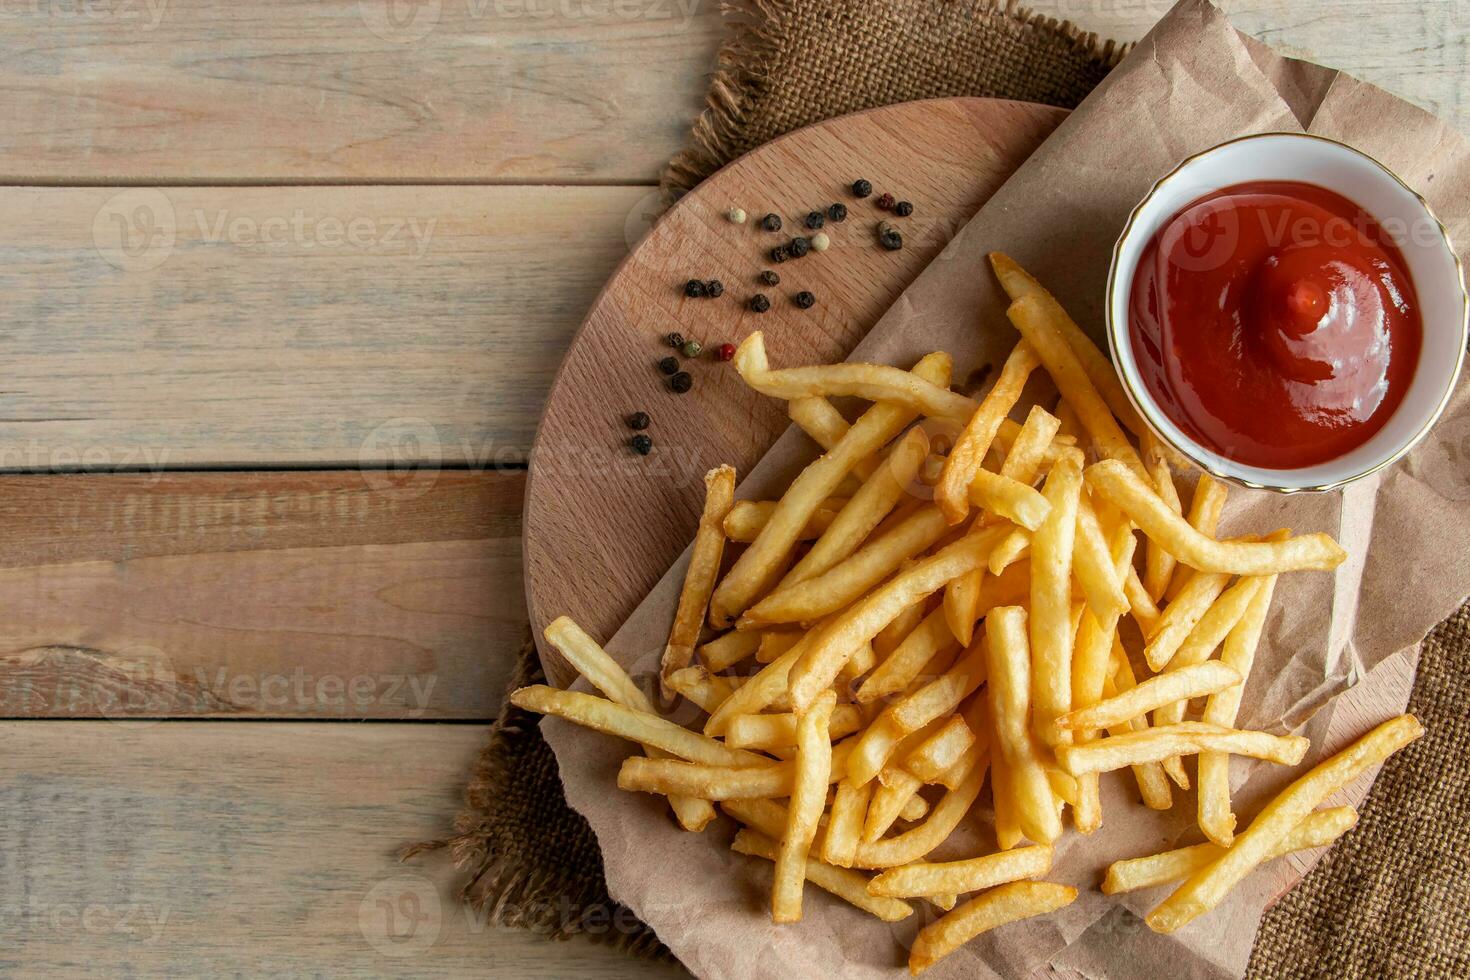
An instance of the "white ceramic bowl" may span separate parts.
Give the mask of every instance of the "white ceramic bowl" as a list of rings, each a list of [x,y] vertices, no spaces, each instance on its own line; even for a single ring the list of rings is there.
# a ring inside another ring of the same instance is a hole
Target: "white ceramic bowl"
[[[1305,134],[1273,133],[1235,139],[1189,158],[1158,182],[1133,211],[1115,247],[1108,282],[1107,327],[1112,356],[1135,407],[1160,439],[1213,475],[1246,486],[1289,492],[1331,489],[1370,474],[1396,461],[1424,437],[1446,406],[1462,366],[1470,323],[1470,308],[1461,267],[1444,228],[1423,199],[1392,172],[1362,152],[1335,141]],[[1393,237],[1403,255],[1418,298],[1424,333],[1419,362],[1405,397],[1386,424],[1364,444],[1337,459],[1297,469],[1270,469],[1245,465],[1211,451],[1184,434],[1153,399],[1141,377],[1130,336],[1128,306],[1139,257],[1162,225],[1188,204],[1209,193],[1238,184],[1266,180],[1295,181],[1318,185],[1344,196],[1366,210]]]

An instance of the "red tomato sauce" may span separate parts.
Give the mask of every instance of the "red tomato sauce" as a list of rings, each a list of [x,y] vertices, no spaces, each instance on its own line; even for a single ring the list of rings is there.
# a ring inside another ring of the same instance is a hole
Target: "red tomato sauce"
[[[1256,182],[1229,187],[1196,200],[1166,222],[1145,249],[1133,279],[1130,303],[1130,335],[1144,384],[1170,419],[1199,444],[1240,463],[1271,469],[1300,468],[1334,459],[1363,444],[1381,429],[1405,396],[1417,365],[1423,330],[1416,294],[1403,256],[1378,221],[1353,202],[1327,189],[1299,182]]]

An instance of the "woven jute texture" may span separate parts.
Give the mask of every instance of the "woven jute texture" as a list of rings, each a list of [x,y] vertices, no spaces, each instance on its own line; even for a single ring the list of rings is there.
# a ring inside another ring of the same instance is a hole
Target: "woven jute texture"
[[[741,153],[802,125],[862,109],[914,99],[964,95],[1012,98],[1075,107],[1122,55],[1124,49],[1058,21],[1033,16],[1018,7],[963,0],[750,0],[724,7],[732,28],[689,148],[672,161],[664,176],[664,191],[672,198]],[[1363,809],[1360,823],[1311,874],[1271,910],[1263,923],[1250,967],[1252,980],[1299,978],[1470,977],[1470,719],[1470,605],[1427,639],[1410,705],[1429,733],[1412,751],[1390,760]],[[505,703],[474,771],[453,836],[410,848],[404,856],[446,847],[468,875],[460,896],[492,921],[559,939],[581,934],[650,958],[670,955],[648,928],[608,896],[596,842],[586,822],[564,802],[554,757],[540,737],[536,717]],[[528,636],[511,687],[544,679]]]

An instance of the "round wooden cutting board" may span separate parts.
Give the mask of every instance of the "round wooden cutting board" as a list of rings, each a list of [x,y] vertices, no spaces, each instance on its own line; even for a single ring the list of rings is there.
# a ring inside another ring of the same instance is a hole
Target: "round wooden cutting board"
[[[782,405],[749,392],[730,366],[706,355],[682,363],[695,382],[689,394],[674,394],[655,364],[675,352],[662,339],[674,330],[711,348],[763,329],[774,364],[841,361],[927,264],[1064,117],[1066,111],[1038,105],[987,99],[946,99],[897,105],[827,121],[782,137],[724,167],[662,216],[608,282],[576,336],[553,385],[530,463],[524,521],[524,558],[530,617],[547,675],[560,686],[571,680],[571,668],[540,639],[545,624],[567,614],[601,640],[611,636],[690,542],[699,518],[706,470],[725,462],[746,473],[789,424]],[[1334,703],[1327,741],[1333,747],[1404,708],[1416,658],[1403,653]],[[771,247],[803,233],[802,216],[838,201],[849,207],[848,219],[824,226],[833,243],[829,251],[776,265],[767,256]],[[915,205],[912,217],[891,220],[903,231],[904,249],[890,253],[876,243],[877,195],[886,191]],[[649,413],[655,449],[647,458],[632,453],[625,417],[636,410]],[[1277,863],[1281,890],[1289,888],[1320,855],[1299,853]],[[717,299],[684,297],[683,284],[690,278],[722,280],[725,295]],[[848,188],[860,176],[873,182],[874,197],[856,200]],[[762,231],[759,219],[770,211],[782,216],[780,233]],[[769,313],[750,312],[747,301],[758,292],[770,297]],[[815,307],[801,311],[791,298],[802,289],[815,294]],[[777,270],[782,282],[770,288],[756,279],[763,269]],[[748,221],[738,226],[724,216],[731,207],[744,208]],[[1368,788],[1361,780],[1345,797],[1358,800]]]

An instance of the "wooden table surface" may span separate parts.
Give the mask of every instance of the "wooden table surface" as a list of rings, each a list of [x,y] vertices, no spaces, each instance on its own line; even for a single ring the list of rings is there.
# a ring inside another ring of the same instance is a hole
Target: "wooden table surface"
[[[0,975],[163,974],[677,976],[584,941],[557,944],[474,920],[449,898],[457,876],[442,857],[396,865],[396,848],[450,828],[468,766],[492,717],[525,622],[519,544],[524,460],[558,355],[605,279],[657,210],[656,177],[696,116],[722,31],[717,5],[696,0],[240,0],[36,0],[0,10],[0,360],[0,945]],[[1292,54],[1339,65],[1470,127],[1470,0],[1243,0],[1226,4],[1239,26]],[[1051,0],[1033,5],[1114,37],[1137,38],[1168,8],[1164,0]]]

